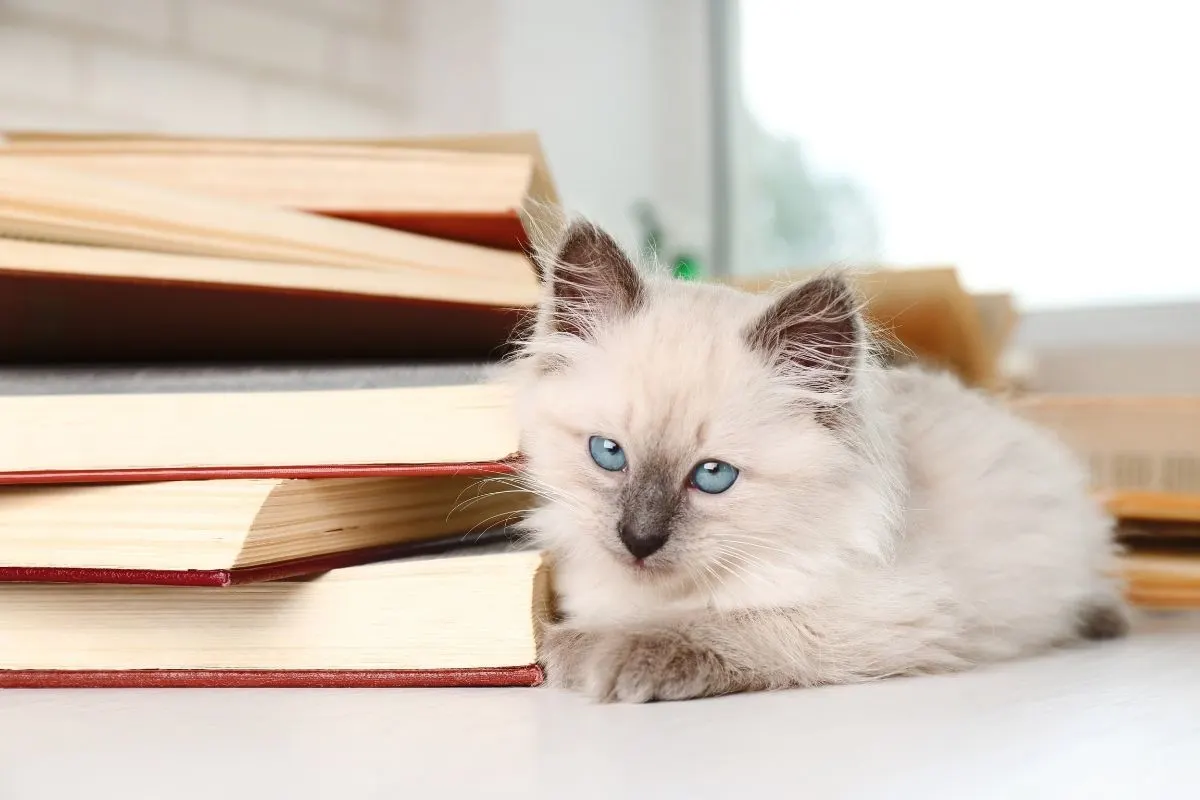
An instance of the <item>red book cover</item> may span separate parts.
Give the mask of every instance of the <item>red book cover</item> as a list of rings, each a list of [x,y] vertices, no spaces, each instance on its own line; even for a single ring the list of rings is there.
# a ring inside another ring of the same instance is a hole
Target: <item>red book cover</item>
[[[442,670],[314,670],[290,671],[226,670],[146,670],[110,671],[0,670],[0,688],[49,689],[85,688],[435,688],[458,687],[531,687],[540,685],[544,679],[543,671],[537,664],[504,667]]]
[[[483,477],[514,473],[518,468],[520,459],[514,458],[505,461],[437,464],[394,464],[326,465],[275,467],[249,467],[245,466],[101,470],[48,470],[17,472],[0,472],[0,485],[102,484],[139,482],[230,479],[267,479],[417,477],[441,476]]]
[[[363,210],[323,211],[319,215],[401,230],[422,235],[503,249],[527,251],[530,245],[528,234],[516,210],[504,214],[462,213],[411,213]]]

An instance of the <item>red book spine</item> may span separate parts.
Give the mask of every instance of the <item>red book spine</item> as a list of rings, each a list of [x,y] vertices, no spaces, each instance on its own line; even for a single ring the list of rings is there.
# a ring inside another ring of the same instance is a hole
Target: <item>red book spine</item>
[[[437,476],[481,477],[514,473],[519,468],[519,459],[511,458],[499,461],[445,464],[394,464],[326,465],[271,467],[245,466],[157,468],[99,470],[47,470],[0,473],[0,484],[23,485],[81,483],[108,483],[267,478],[301,479],[308,478],[432,477]]]
[[[536,665],[489,668],[433,670],[139,670],[118,671],[110,670],[0,670],[0,688],[53,689],[78,688],[437,688],[460,687],[530,687],[540,685],[545,678],[541,668]]]

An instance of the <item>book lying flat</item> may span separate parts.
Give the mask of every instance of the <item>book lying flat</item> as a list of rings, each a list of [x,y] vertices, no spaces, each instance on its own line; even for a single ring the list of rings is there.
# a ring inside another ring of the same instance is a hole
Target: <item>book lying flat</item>
[[[536,300],[535,278],[526,260],[516,254],[502,254],[512,264],[463,257],[445,268],[401,262],[390,267],[353,269],[325,264],[261,261],[0,239],[0,361],[11,363],[230,360],[298,358],[486,358],[506,347],[522,315]]]
[[[25,157],[66,168],[93,170],[119,177],[249,201],[287,207],[439,237],[511,249],[525,247],[529,240],[521,216],[537,219],[542,208],[559,204],[538,136],[531,132],[393,139],[294,139],[194,138],[176,136],[114,133],[99,134],[20,131],[7,134],[8,146],[0,149],[0,156]]]
[[[506,547],[492,550],[461,550],[435,557],[405,559],[335,570],[314,578],[217,588],[65,584],[0,583],[0,687],[192,686],[197,687],[535,685],[542,681],[537,662],[538,629],[550,603],[546,568],[541,553]]]
[[[1130,601],[1136,605],[1150,608],[1200,608],[1200,552],[1181,552],[1168,549],[1148,549],[1130,552],[1123,555],[1121,561],[1121,569],[1127,585],[1127,595]]]
[[[1182,547],[1200,552],[1200,523],[1193,521],[1168,521],[1152,519],[1141,519],[1121,518],[1116,520],[1116,535],[1119,540],[1132,546],[1167,544],[1174,548]]]
[[[1168,492],[1136,491],[1107,491],[1099,494],[1109,513],[1116,517],[1169,522],[1183,522],[1200,523],[1200,493],[1179,494]],[[1188,458],[1195,464],[1200,462],[1194,455]]]
[[[530,506],[530,496],[509,483],[450,476],[431,477],[326,479],[237,479],[86,485],[0,487],[0,581],[36,581],[224,586],[304,575],[418,551],[475,543],[515,522]]]
[[[486,382],[487,365],[430,364],[424,365],[165,368],[25,368],[0,370],[0,483],[112,482],[203,478],[385,476],[435,474],[481,475],[509,471],[519,446],[510,390],[502,384]]]

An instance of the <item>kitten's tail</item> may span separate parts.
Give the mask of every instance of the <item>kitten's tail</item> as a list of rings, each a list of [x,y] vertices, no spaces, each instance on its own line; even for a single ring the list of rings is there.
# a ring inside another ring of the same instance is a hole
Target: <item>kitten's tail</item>
[[[1108,599],[1088,602],[1079,609],[1076,632],[1084,640],[1106,640],[1120,638],[1128,634],[1131,626],[1130,612],[1124,604],[1117,600]]]

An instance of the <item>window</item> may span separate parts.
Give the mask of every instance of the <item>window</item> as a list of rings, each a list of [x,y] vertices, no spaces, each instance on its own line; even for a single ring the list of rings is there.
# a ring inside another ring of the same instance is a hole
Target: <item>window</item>
[[[740,0],[731,44],[735,87],[731,127],[732,268],[739,275],[830,263],[898,266],[955,265],[969,290],[1014,292],[1024,309],[1200,298],[1200,36],[1200,8],[1188,3],[1148,0],[1089,3],[1078,0],[1015,0],[988,4],[933,0]]]

